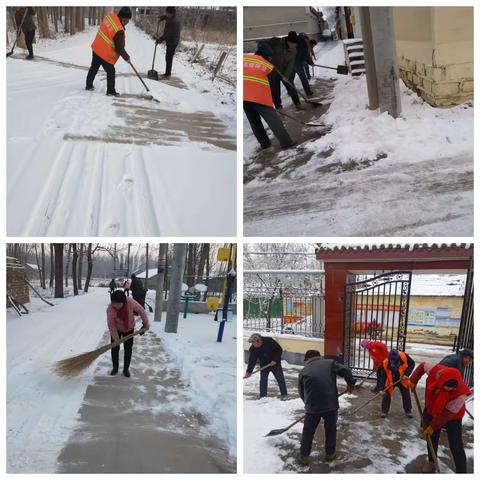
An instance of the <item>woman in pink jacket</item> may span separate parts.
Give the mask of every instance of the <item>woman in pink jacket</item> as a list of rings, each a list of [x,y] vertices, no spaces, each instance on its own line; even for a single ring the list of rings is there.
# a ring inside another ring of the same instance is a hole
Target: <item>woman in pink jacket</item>
[[[143,328],[149,330],[149,321],[145,310],[136,301],[131,298],[127,298],[125,294],[122,290],[116,290],[111,295],[111,303],[107,309],[107,322],[111,337],[112,342],[119,340],[121,338],[133,333],[135,325],[134,313],[138,314],[142,318]],[[123,373],[125,377],[130,377],[129,369],[132,353],[133,341],[133,337],[124,343],[124,360]],[[110,375],[117,375],[119,366],[119,354],[120,346],[111,349],[113,368]]]

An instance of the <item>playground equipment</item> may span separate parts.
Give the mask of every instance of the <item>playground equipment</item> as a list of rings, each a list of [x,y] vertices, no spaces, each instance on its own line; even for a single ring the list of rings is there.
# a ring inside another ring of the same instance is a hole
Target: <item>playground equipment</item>
[[[233,288],[236,277],[236,244],[230,244],[229,248],[226,246],[220,248],[217,254],[217,259],[220,261],[227,261],[226,275],[225,277],[221,300],[219,303],[223,305],[222,314],[222,319],[220,322],[217,338],[217,342],[222,342],[224,328],[228,317],[228,306],[233,292]],[[215,320],[218,320],[218,316],[220,309],[216,311]],[[228,257],[226,254],[228,251]]]

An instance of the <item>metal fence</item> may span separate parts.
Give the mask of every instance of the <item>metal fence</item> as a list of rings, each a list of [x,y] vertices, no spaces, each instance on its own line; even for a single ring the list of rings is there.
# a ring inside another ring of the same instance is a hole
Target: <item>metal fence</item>
[[[310,337],[323,337],[324,331],[324,294],[319,290],[302,288],[268,287],[246,287],[244,289],[244,329],[255,331],[298,335]]]
[[[457,352],[464,348],[474,348],[474,298],[473,257],[470,262],[470,266],[467,275],[467,279],[465,287],[464,299],[462,311],[461,322],[456,347]],[[474,380],[473,363],[465,368],[464,377],[465,382],[471,387],[473,387]]]

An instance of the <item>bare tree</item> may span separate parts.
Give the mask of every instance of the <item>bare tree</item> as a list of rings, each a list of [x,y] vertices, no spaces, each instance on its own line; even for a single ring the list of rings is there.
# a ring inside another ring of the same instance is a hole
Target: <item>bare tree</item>
[[[187,244],[174,244],[174,251],[170,285],[167,309],[167,315],[165,327],[165,332],[170,333],[177,333],[178,327],[178,320],[180,309],[180,300],[185,262],[185,256],[187,248]]]
[[[166,260],[168,244],[163,243],[159,245],[159,250],[157,268],[157,283],[156,287],[155,308],[154,321],[161,321],[163,306],[163,300],[165,281]]]
[[[87,293],[89,287],[93,269],[93,256],[97,248],[97,246],[94,250],[92,242],[88,244],[87,255],[87,275],[84,290],[85,293]]]
[[[42,242],[41,247],[41,263],[42,275],[40,280],[41,282],[41,286],[44,290],[46,288],[46,284],[45,275],[46,275],[45,268],[45,246]]]
[[[68,281],[69,267],[71,258],[72,244],[69,244],[68,246],[68,250],[66,262],[65,273],[65,287],[68,287]]]
[[[62,243],[60,244],[54,244],[55,256],[55,298],[64,298],[63,283],[63,256],[64,244]]]
[[[83,264],[84,248],[84,244],[80,242],[80,247],[78,261],[78,275],[77,286],[80,291],[82,288],[82,276]]]
[[[148,285],[149,273],[148,275],[149,269],[149,245],[147,242],[146,247],[146,270],[145,283],[144,287],[147,291],[148,289]]]
[[[52,288],[53,288],[54,275],[54,249],[53,244],[50,244],[50,276],[49,287]]]
[[[77,246],[74,242],[74,244],[72,244],[73,255],[72,262],[72,279],[73,285],[74,295],[78,295],[78,284],[77,269],[78,255]]]

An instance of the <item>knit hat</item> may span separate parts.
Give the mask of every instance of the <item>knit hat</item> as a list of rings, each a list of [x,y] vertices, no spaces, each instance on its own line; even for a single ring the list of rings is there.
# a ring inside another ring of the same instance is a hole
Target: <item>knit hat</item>
[[[459,354],[462,356],[467,356],[472,358],[473,360],[474,356],[474,353],[472,349],[468,348],[465,348],[461,350],[460,349]]]
[[[257,46],[257,49],[256,54],[263,57],[263,58],[268,59],[268,57],[272,57],[273,55],[273,50],[269,44],[265,42],[259,42]]]
[[[368,348],[370,346],[371,342],[370,340],[364,339],[361,342],[361,346],[364,348]]]
[[[398,350],[394,349],[392,349],[388,354],[388,358],[390,362],[395,362],[399,360],[400,358],[400,356]]]
[[[167,7],[165,12],[170,14],[175,15],[176,11],[176,8],[174,7]]]
[[[122,7],[118,13],[118,16],[122,18],[131,19],[132,17],[132,12],[130,8],[131,7]]]
[[[123,290],[115,290],[111,295],[111,302],[114,303],[125,303],[127,300],[127,298]]]
[[[287,36],[286,39],[288,41],[293,43],[297,43],[298,39],[298,36],[296,32],[294,31],[290,31]]]
[[[304,357],[304,361],[306,361],[312,358],[317,357],[321,357],[321,355],[319,351],[315,350],[307,350]]]
[[[250,336],[248,341],[249,343],[253,343],[255,341],[261,340],[262,338],[260,334],[259,333],[255,333]]]
[[[132,273],[131,278],[131,279],[135,279],[136,277],[136,275]]]

